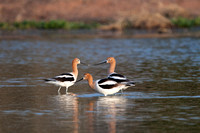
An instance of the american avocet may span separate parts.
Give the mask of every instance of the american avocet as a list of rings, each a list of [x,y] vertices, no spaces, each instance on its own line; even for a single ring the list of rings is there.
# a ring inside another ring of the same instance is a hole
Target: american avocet
[[[73,71],[69,73],[64,73],[59,75],[52,78],[46,79],[44,79],[46,82],[47,83],[53,84],[57,86],[60,86],[58,90],[58,93],[60,93],[61,86],[62,87],[66,87],[66,93],[66,94],[70,94],[67,91],[68,91],[68,87],[72,86],[76,81],[78,75],[78,71],[77,66],[79,64],[84,64],[86,63],[81,63],[79,59],[77,58],[75,58],[72,62],[72,67]]]
[[[126,89],[131,86],[135,86],[134,82],[129,80],[123,75],[119,74],[115,72],[116,62],[115,58],[113,57],[108,57],[106,60],[100,63],[94,64],[97,65],[103,64],[105,63],[109,63],[110,65],[108,72],[108,79],[110,79],[116,81],[118,83],[129,83],[129,86],[125,86],[121,91]]]
[[[106,79],[101,79],[94,81],[93,82],[93,78],[91,74],[87,73],[83,75],[85,76],[76,82],[78,82],[82,80],[88,80],[88,83],[90,87],[100,93],[105,95],[105,96],[114,94],[121,90],[122,89],[131,85],[133,84],[129,82],[127,82],[119,83],[112,79],[104,78]]]

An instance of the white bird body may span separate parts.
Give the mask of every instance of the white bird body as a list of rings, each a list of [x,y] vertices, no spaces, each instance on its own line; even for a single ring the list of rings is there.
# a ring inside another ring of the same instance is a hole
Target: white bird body
[[[98,82],[102,80],[99,80],[95,81],[95,90],[100,93],[104,94],[105,96],[114,94],[118,92],[123,88],[126,86],[121,84],[120,86],[117,82],[116,82],[112,80],[107,79],[109,80],[108,81],[101,83]],[[107,87],[111,86],[110,87],[110,88]]]
[[[58,90],[58,93],[60,93],[61,86],[62,87],[66,87],[66,93],[67,95],[68,87],[69,87],[73,85],[74,85],[75,81],[76,82],[78,74],[78,70],[77,65],[80,64],[80,60],[77,58],[75,58],[72,62],[72,67],[73,71],[68,73],[64,73],[54,77],[53,78],[45,79],[46,83],[55,84],[53,85],[60,86]],[[83,62],[82,64],[84,64]]]
[[[64,73],[60,75],[56,76],[53,78],[47,79],[45,80],[47,84],[48,83],[53,84],[57,86],[65,87],[69,88],[68,87],[72,86],[75,82],[77,78],[76,77],[73,73],[73,72],[69,73]]]
[[[92,75],[91,75],[88,73],[86,73],[83,78],[79,80],[79,81],[83,79],[89,80],[88,81],[88,83],[91,88],[100,93],[104,95],[105,96],[114,94],[118,92],[129,85],[125,83],[118,83],[115,81],[111,79],[108,79],[108,78],[96,80],[97,81],[93,82],[93,78]]]

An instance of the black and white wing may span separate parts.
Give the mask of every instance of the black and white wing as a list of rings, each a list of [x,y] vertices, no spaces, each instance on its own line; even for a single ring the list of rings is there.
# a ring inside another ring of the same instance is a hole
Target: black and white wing
[[[119,83],[123,82],[127,82],[128,80],[125,76],[120,74],[115,73],[111,73],[113,74],[108,75],[108,79],[109,79],[113,80]]]
[[[45,79],[46,82],[53,81],[66,82],[68,81],[71,82],[75,81],[75,78],[73,74],[69,73],[65,73],[61,74],[53,78],[47,79]]]
[[[116,81],[118,83],[125,84],[127,86],[135,86],[135,83],[132,81],[131,81],[128,79],[123,75],[115,73],[113,73],[109,75],[108,78],[109,79]]]
[[[106,78],[105,79],[101,79],[97,82],[99,86],[103,89],[111,89],[118,86],[119,85],[116,81]]]

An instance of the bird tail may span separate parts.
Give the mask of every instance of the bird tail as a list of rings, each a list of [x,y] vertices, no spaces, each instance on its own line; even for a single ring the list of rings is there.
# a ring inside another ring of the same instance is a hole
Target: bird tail
[[[128,81],[120,83],[124,85],[127,87],[134,86],[135,86],[135,83],[132,81]]]
[[[126,83],[126,86],[135,86],[135,83],[132,81],[130,81]]]
[[[121,90],[126,90],[128,88],[132,86],[135,86],[135,83],[132,81],[129,81],[121,83],[126,86]]]
[[[42,79],[46,82],[54,81],[53,80],[53,79]]]

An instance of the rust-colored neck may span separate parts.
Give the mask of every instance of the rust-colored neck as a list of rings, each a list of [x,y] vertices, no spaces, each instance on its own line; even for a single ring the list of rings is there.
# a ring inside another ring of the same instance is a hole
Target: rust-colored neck
[[[93,89],[95,89],[95,85],[94,84],[92,75],[89,75],[88,80],[87,78],[89,86]]]
[[[109,74],[114,73],[116,64],[116,61],[114,60],[110,63],[110,67],[108,72]]]
[[[75,76],[77,79],[78,73],[77,63],[73,62],[72,63],[72,69]]]

